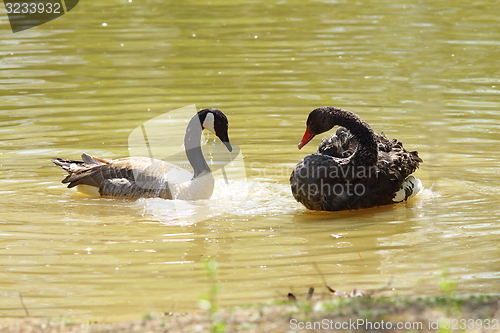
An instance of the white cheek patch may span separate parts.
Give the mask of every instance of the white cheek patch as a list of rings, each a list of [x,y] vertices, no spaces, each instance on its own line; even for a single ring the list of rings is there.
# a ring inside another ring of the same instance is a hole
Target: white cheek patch
[[[204,121],[202,125],[204,126],[202,127],[210,131],[215,134],[214,121],[214,114],[210,112],[208,112]]]

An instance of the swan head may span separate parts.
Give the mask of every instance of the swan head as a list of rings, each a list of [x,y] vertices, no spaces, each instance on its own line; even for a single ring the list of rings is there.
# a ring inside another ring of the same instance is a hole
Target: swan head
[[[223,112],[218,109],[214,108],[210,108],[208,109],[204,109],[198,112],[198,116],[203,129],[206,129],[213,133],[220,139],[230,152],[232,151],[232,147],[229,140],[228,133],[228,122],[227,118]]]
[[[336,125],[332,122],[332,108],[326,107],[320,107],[311,111],[306,122],[306,129],[304,135],[302,139],[298,145],[299,150],[304,146],[310,141],[317,135],[325,132],[329,130]]]

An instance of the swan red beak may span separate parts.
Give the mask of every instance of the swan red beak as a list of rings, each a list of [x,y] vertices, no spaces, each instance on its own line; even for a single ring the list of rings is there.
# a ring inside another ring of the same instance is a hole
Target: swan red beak
[[[306,126],[306,130],[301,141],[298,145],[298,149],[300,149],[304,146],[316,136],[312,134],[311,133],[308,126],[307,128]]]

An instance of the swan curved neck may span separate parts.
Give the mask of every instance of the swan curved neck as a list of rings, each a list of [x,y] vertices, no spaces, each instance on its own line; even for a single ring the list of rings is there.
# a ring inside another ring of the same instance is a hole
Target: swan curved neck
[[[184,144],[187,157],[189,162],[193,168],[194,172],[193,179],[198,177],[201,173],[211,173],[211,170],[205,160],[202,152],[200,143],[202,131],[202,126],[198,115],[195,115],[190,121],[187,126],[184,140]]]
[[[329,115],[326,120],[331,127],[338,125],[346,128],[355,136],[359,143],[359,147],[356,153],[356,157],[361,158],[365,161],[375,165],[377,163],[378,155],[378,147],[376,137],[374,132],[368,124],[355,114],[349,111],[335,108],[328,108],[328,113]]]

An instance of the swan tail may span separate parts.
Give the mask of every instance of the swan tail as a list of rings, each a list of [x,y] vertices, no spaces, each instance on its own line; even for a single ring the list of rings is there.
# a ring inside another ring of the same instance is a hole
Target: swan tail
[[[396,203],[406,201],[413,197],[423,189],[422,183],[420,179],[413,177],[415,176],[409,175],[403,182],[400,189],[394,195],[392,201]]]

